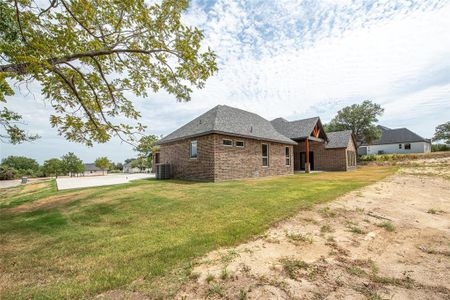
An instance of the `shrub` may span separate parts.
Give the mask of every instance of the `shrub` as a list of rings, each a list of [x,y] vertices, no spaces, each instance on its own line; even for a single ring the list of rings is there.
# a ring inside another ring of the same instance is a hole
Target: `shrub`
[[[283,269],[291,279],[295,279],[297,276],[299,271],[303,269],[307,269],[309,266],[306,262],[299,260],[287,258],[284,258],[279,261],[282,263]]]
[[[323,225],[320,230],[323,233],[330,232],[334,232],[333,228],[330,225],[326,224],[328,225]]]
[[[313,242],[313,238],[311,236],[307,235],[291,233],[292,234],[287,234],[287,237],[293,241],[296,242],[306,242],[311,244]]]
[[[38,171],[39,167],[39,165],[36,160],[27,157],[21,156],[9,156],[3,159],[2,160],[2,165],[10,167],[16,169],[16,170],[24,172],[24,175],[29,174],[33,172]]]
[[[432,144],[431,149],[432,152],[449,151],[450,151],[450,145],[442,144]]]
[[[365,234],[365,231],[360,228],[356,226],[352,226],[351,228],[351,232],[357,234]]]
[[[9,180],[14,179],[18,177],[17,171],[13,168],[6,166],[0,166],[0,180]]]
[[[222,297],[225,295],[223,294],[225,294],[223,289],[222,286],[221,286],[217,284],[214,284],[210,286],[208,290],[208,296],[212,296],[216,294]]]
[[[375,161],[377,160],[377,156],[373,154],[369,154],[371,155],[364,155],[359,158],[360,161]]]
[[[387,221],[383,222],[377,225],[379,227],[384,228],[388,231],[391,232],[395,231],[395,226],[390,222]]]

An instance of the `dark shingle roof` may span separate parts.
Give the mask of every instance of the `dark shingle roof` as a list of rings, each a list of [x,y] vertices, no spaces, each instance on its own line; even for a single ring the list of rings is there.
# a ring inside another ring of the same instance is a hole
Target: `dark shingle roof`
[[[213,133],[221,133],[257,139],[292,144],[297,143],[275,130],[269,121],[256,114],[224,105],[218,105],[200,116],[171,133],[162,139],[158,141],[158,145],[190,137],[198,136]]]
[[[314,128],[314,127],[319,120],[319,117],[315,117],[306,119],[294,121],[288,121],[282,118],[278,118],[271,121],[272,124],[275,129],[282,134],[292,139],[296,139],[309,137]]]
[[[378,126],[381,130],[382,134],[380,139],[374,141],[369,144],[370,145],[393,144],[399,143],[416,142],[430,142],[430,141],[420,136],[406,128],[390,129],[386,127],[382,126]],[[365,143],[364,143],[363,145],[369,145]]]
[[[348,145],[349,139],[352,139],[352,131],[350,130],[346,130],[344,131],[332,132],[328,132],[327,135],[328,139],[328,143],[326,144],[325,148],[329,149],[338,148],[346,148]]]
[[[102,169],[97,167],[96,165],[95,167],[95,163],[85,163],[84,166],[85,167],[85,171],[103,171]]]

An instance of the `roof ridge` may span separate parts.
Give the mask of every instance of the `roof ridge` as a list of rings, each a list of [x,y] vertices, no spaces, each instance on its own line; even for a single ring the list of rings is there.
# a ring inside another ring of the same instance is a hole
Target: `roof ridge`
[[[249,111],[239,108],[227,105],[218,105],[218,106],[230,108],[236,110],[238,110],[245,113],[254,115],[264,119],[265,120],[270,122],[270,121],[258,114],[253,112]]]
[[[292,121],[287,121],[291,123],[293,122],[302,121],[316,119],[320,119],[320,117],[318,116],[314,116],[316,117],[311,117],[307,118],[294,120]]]
[[[213,114],[213,124],[212,129],[214,130],[216,129],[217,119],[217,113],[220,107],[223,107],[223,105],[220,105],[220,104],[216,106],[211,110],[215,110],[213,112],[214,116]]]
[[[329,134],[343,132],[348,132],[348,131],[352,132],[352,130],[351,129],[347,129],[345,130],[341,130],[337,131],[327,132],[327,136]]]
[[[275,118],[269,122],[271,122],[277,120],[281,120],[286,122],[290,122],[289,121],[282,117],[279,117]]]
[[[266,119],[258,114],[241,109],[225,105],[217,105],[210,110],[177,129],[157,142],[160,144],[184,138],[217,132],[235,134],[251,138],[264,139],[285,143],[292,144],[296,143],[286,136],[277,131],[271,123]]]

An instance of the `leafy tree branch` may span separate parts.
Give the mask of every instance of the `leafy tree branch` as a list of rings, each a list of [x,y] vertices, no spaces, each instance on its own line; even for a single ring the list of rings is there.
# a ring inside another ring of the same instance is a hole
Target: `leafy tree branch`
[[[189,101],[193,88],[203,88],[207,79],[217,71],[216,56],[213,51],[201,45],[203,34],[199,29],[182,25],[181,14],[188,8],[188,1],[167,0],[151,5],[142,0],[111,1],[107,0],[52,0],[47,3],[28,0],[0,1],[0,101],[6,102],[6,96],[13,94],[10,83],[20,83],[30,78],[42,85],[42,93],[55,110],[49,121],[66,139],[89,145],[108,141],[114,135],[127,142],[133,141],[137,133],[142,133],[146,126],[139,123],[140,114],[135,108],[129,96],[147,97],[149,92],[166,91],[179,101]]]

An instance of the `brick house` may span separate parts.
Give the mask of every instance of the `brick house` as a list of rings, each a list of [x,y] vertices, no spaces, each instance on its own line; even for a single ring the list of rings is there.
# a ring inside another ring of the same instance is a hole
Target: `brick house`
[[[223,105],[219,105],[200,116],[158,141],[159,151],[155,156],[155,164],[170,164],[173,177],[181,179],[212,181],[220,181],[233,179],[285,175],[293,174],[296,170],[349,170],[356,165],[356,147],[351,132],[325,133],[319,118],[314,118],[290,122],[280,118],[271,122],[254,113]]]
[[[319,117],[312,118],[294,121],[288,121],[282,118],[278,118],[271,121],[275,129],[287,137],[297,142],[294,148],[294,170],[307,170],[309,165],[309,170],[338,171],[346,171],[356,167],[356,142],[350,130],[335,132],[325,133],[321,121]]]

